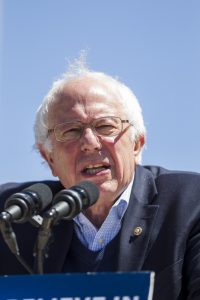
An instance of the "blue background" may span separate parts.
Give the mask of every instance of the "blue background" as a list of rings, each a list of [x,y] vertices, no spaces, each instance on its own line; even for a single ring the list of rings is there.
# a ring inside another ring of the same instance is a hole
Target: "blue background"
[[[47,166],[43,164],[39,154],[33,150],[34,139],[33,130],[35,111],[54,80],[66,70],[68,61],[78,57],[81,49],[88,49],[87,61],[92,70],[102,71],[119,78],[133,90],[142,105],[145,122],[147,129],[147,145],[143,155],[143,164],[154,164],[173,169],[200,171],[200,137],[199,133],[200,121],[200,0],[139,0],[95,0],[16,0],[0,0],[0,141],[0,182],[47,179],[53,178]]]

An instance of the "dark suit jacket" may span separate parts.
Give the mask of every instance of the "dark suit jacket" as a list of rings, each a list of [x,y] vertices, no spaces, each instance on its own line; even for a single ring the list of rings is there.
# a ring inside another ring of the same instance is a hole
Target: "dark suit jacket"
[[[195,300],[200,299],[200,175],[194,173],[169,171],[159,167],[146,167],[138,166],[137,168],[129,205],[124,217],[121,232],[119,250],[118,271],[129,271],[154,270],[156,275],[155,280],[154,299],[157,300]],[[49,256],[45,261],[45,273],[57,273],[62,272],[63,265],[70,246],[73,233],[73,221],[61,221],[54,229],[54,234],[55,242],[50,246]],[[19,246],[22,255],[29,264],[33,265],[33,258],[32,254],[37,233],[37,229],[28,223],[24,224],[12,224],[18,239]],[[17,274],[26,273],[24,269],[10,252],[0,236],[0,274]],[[3,210],[3,203],[8,196],[34,183],[28,182],[21,184],[5,184],[0,187],[0,198],[1,210]],[[54,194],[62,188],[60,182],[49,181],[43,181],[49,185]],[[134,235],[134,228],[139,227],[143,228],[140,235]]]

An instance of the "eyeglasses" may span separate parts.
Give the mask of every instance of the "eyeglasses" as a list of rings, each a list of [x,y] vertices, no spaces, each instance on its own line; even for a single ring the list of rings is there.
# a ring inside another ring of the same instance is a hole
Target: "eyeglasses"
[[[89,124],[85,124],[79,121],[71,122],[67,122],[56,125],[53,129],[48,129],[48,135],[53,132],[54,132],[57,141],[61,142],[72,141],[79,139],[82,135],[83,132],[85,128],[91,128],[96,135],[99,136],[116,136],[120,134],[124,129],[124,123],[128,123],[132,125],[129,121],[130,120],[123,120],[119,117],[108,116],[106,117],[97,118],[90,123]]]

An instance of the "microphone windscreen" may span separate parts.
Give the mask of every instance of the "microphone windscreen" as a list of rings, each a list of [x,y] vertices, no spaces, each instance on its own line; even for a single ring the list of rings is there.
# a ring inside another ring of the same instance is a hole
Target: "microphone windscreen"
[[[87,195],[88,202],[88,206],[90,206],[94,204],[98,199],[99,195],[99,190],[98,188],[93,182],[89,181],[83,181],[78,184],[78,185],[73,187],[74,189],[78,188],[82,188]]]
[[[27,192],[26,193],[31,195],[31,196],[35,194],[36,197],[39,202],[40,210],[42,210],[48,206],[52,201],[53,196],[52,193],[52,192],[48,185],[47,185],[43,183],[36,183],[24,189],[23,192]]]

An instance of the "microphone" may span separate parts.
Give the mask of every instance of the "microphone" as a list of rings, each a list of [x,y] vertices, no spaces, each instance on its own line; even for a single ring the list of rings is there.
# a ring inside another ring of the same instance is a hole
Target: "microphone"
[[[62,219],[66,220],[70,220],[78,214],[83,210],[94,204],[97,200],[99,196],[99,190],[97,186],[93,183],[89,181],[84,181],[70,188],[62,190],[56,194],[53,200],[53,206],[47,211],[45,213],[43,217],[43,222],[38,232],[38,235],[35,247],[35,265],[37,269],[37,274],[43,274],[43,262],[44,256],[47,256],[48,245],[51,238],[52,233],[52,229],[56,222]]]
[[[6,201],[4,207],[4,211],[0,215],[0,219],[8,220],[9,222],[22,223],[29,221],[35,221],[35,225],[41,225],[41,220],[37,214],[45,208],[51,203],[53,196],[51,190],[48,185],[41,183],[36,183],[26,188],[20,192],[14,194],[9,197]]]
[[[42,225],[43,218],[36,214],[42,210],[48,205],[49,205],[53,198],[51,190],[48,186],[42,183],[37,183],[26,188],[20,192],[12,195],[6,200],[4,207],[4,211],[0,213],[0,230],[2,234],[4,240],[11,252],[15,255],[18,260],[29,273],[33,274],[33,271],[20,254],[20,253],[15,233],[10,222],[21,223],[29,221],[35,226]]]
[[[83,210],[87,209],[88,207],[93,205],[98,199],[99,195],[99,190],[97,186],[93,183],[90,181],[83,181],[78,184],[74,186],[70,187],[72,188],[62,190],[56,194],[53,200],[53,205],[51,209],[44,214],[48,218],[52,218],[57,221],[58,219],[70,220],[72,219]]]

